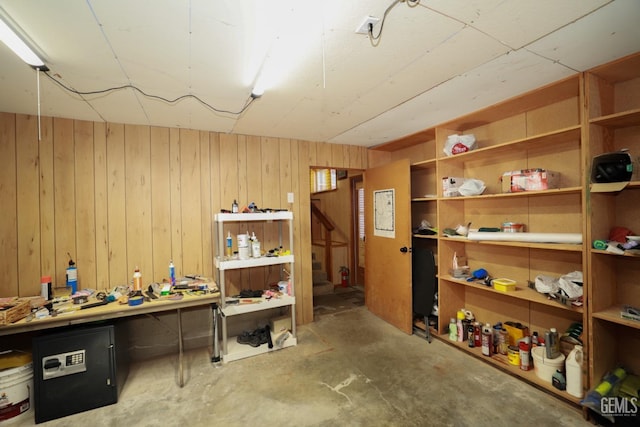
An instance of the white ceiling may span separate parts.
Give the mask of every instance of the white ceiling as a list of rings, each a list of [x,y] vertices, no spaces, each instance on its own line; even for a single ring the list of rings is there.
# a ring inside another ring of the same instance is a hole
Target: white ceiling
[[[354,32],[368,14],[380,18],[393,0],[94,0],[0,0],[0,12],[11,17],[45,60],[51,77],[78,91],[87,93],[130,84],[147,93],[169,99],[192,94],[216,109],[233,113],[218,113],[191,97],[172,104],[145,96],[131,88],[80,96],[61,88],[41,72],[40,76],[41,115],[97,121],[142,124],[350,144],[370,147],[405,136],[633,52],[640,51],[640,0],[421,0],[416,8],[402,0],[388,13],[377,48],[365,36]],[[0,43],[0,111],[36,114],[38,103],[37,74]],[[248,101],[260,66],[263,74],[277,77],[263,95],[238,115]]]

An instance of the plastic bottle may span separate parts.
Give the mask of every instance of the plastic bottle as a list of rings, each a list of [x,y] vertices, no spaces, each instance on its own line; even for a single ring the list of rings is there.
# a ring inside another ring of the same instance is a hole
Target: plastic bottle
[[[232,206],[232,213],[238,213],[238,205],[236,200],[234,199]]]
[[[573,396],[580,398],[583,396],[583,378],[582,374],[583,352],[583,347],[579,345],[575,345],[573,349],[569,354],[566,360],[566,391]]]
[[[75,294],[77,292],[78,278],[78,274],[77,267],[75,264],[69,253],[69,261],[68,266],[66,270],[66,286],[70,289],[71,295]]]
[[[252,235],[251,241],[252,251],[252,257],[257,258],[261,257],[261,246],[260,242],[253,232]]]
[[[482,329],[482,354],[486,356],[491,356],[492,353],[493,339],[492,329],[490,323],[486,323]]]
[[[462,342],[464,339],[464,329],[462,321],[464,320],[465,316],[464,310],[462,309],[457,312],[457,341]]]
[[[136,266],[134,271],[133,278],[133,290],[136,291],[141,291],[142,289],[142,276],[138,266]]]
[[[449,330],[449,339],[452,341],[457,341],[457,326],[455,317],[450,319]]]
[[[475,322],[474,325],[474,335],[473,333],[474,339],[474,346],[477,347],[481,347],[482,344],[481,331],[482,330],[480,322]]]
[[[474,334],[474,326],[473,322],[469,321],[467,328],[467,335],[468,347],[473,348],[475,347]]]
[[[172,260],[170,260],[169,267],[169,271],[170,281],[172,286],[175,285],[176,281],[175,274],[175,267]]]
[[[228,231],[228,235],[226,239],[226,255],[229,259],[232,255],[232,238],[230,232],[231,231]]]

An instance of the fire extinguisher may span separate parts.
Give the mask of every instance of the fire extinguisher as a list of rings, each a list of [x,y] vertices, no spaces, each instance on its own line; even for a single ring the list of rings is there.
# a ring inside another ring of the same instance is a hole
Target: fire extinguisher
[[[347,267],[343,266],[340,267],[341,279],[341,283],[342,287],[348,287],[349,277],[349,270]]]

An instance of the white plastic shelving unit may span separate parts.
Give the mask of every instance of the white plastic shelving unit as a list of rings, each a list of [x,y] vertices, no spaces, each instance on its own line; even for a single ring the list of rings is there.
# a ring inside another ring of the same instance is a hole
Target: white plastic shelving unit
[[[293,228],[293,213],[288,211],[268,213],[216,214],[214,218],[216,225],[217,254],[214,259],[217,283],[220,290],[222,319],[222,361],[229,362],[297,345],[295,311],[294,281]],[[279,298],[262,299],[258,302],[254,301],[250,304],[227,304],[225,275],[228,270],[247,269],[275,265],[289,265],[291,295],[284,295]],[[234,258],[230,259],[224,256],[225,244],[224,224],[233,222],[261,222],[272,223],[278,226],[279,246],[282,246],[283,232],[283,224],[288,222],[289,238],[288,247],[291,254],[282,256],[264,256],[257,258],[240,259]],[[267,344],[263,344],[257,347],[237,343],[237,337],[228,337],[227,318],[231,316],[237,316],[276,308],[287,308],[291,319],[291,336],[286,339],[281,347],[276,346],[276,339],[279,334],[271,332],[272,336],[273,348],[269,348]]]

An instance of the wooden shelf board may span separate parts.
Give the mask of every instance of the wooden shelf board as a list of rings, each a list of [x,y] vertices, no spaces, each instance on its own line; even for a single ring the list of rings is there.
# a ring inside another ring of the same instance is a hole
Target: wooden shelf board
[[[416,234],[412,234],[412,237],[422,239],[430,239],[437,240],[437,235],[428,235]]]
[[[464,351],[473,356],[483,361],[499,368],[510,374],[522,379],[573,404],[579,405],[581,399],[573,396],[564,391],[558,390],[549,382],[547,382],[538,377],[533,369],[526,371],[522,370],[519,366],[514,366],[509,363],[506,355],[496,354],[489,357],[482,354],[481,348],[476,347],[472,348],[468,347],[467,342],[450,341],[447,334],[437,334],[436,338],[459,349]]]
[[[411,201],[414,202],[425,202],[436,201],[439,199],[436,197],[419,197],[415,198],[412,198]]]
[[[623,254],[617,254],[602,250],[591,249],[592,254],[606,255],[610,256],[619,257],[625,257],[636,258],[640,257],[640,254],[636,254],[628,252],[626,252]]]
[[[604,310],[597,311],[592,313],[592,316],[595,318],[622,325],[636,329],[640,330],[640,321],[636,321],[628,319],[622,318],[620,314],[623,309],[623,305],[616,305],[608,308]]]
[[[590,119],[589,123],[611,128],[619,128],[635,126],[640,126],[640,108],[631,110],[594,118]]]
[[[401,149],[417,145],[421,143],[435,139],[435,128],[428,128],[417,132],[386,143],[381,144],[371,148],[373,150],[390,152],[397,151]]]
[[[470,240],[463,236],[455,237],[441,236],[441,240],[458,241],[466,243],[485,245],[500,246],[521,247],[537,249],[551,250],[575,252],[582,252],[583,246],[582,244],[545,243],[525,242],[497,241],[490,241],[484,240],[480,241],[476,240]]]
[[[557,195],[578,194],[582,192],[582,187],[565,187],[565,188],[542,190],[538,191],[527,191],[508,193],[484,194],[473,196],[442,197],[438,199],[445,201],[451,200],[467,200],[482,199],[505,198],[513,197],[517,198],[522,197],[548,196],[553,195]]]
[[[428,159],[430,160],[426,160],[410,164],[410,168],[413,170],[430,169],[432,169],[436,167],[436,159]]]
[[[552,307],[562,310],[578,313],[583,313],[584,311],[583,307],[567,306],[560,303],[553,299],[551,299],[533,289],[519,285],[516,285],[516,290],[507,292],[498,291],[491,287],[473,282],[468,282],[465,280],[457,279],[449,275],[443,275],[442,279],[486,292],[503,295],[507,297],[514,298]]]
[[[446,157],[439,158],[439,162],[457,162],[463,162],[469,160],[477,161],[483,159],[496,158],[503,153],[511,151],[516,151],[520,152],[528,146],[554,145],[574,139],[580,139],[581,135],[581,126],[577,125],[563,129],[534,136],[476,149],[468,152]]]
[[[226,304],[224,308],[221,309],[223,313],[227,316],[244,314],[254,312],[295,305],[295,297],[283,295],[279,298],[272,298],[268,300],[264,298],[258,299],[259,302],[256,302],[244,304],[236,304],[230,305]],[[244,298],[238,298],[241,300]]]

